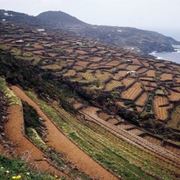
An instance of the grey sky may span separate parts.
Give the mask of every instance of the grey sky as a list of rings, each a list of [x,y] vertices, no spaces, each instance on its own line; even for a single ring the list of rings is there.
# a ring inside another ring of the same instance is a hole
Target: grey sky
[[[180,15],[180,0],[0,0],[0,9],[7,9],[27,13],[31,15],[36,15],[41,12],[49,10],[60,10],[68,13],[84,21],[92,24],[96,24],[124,26],[128,26],[146,29],[160,31],[166,34],[175,36],[179,34],[179,40],[180,38],[180,21],[179,23]]]

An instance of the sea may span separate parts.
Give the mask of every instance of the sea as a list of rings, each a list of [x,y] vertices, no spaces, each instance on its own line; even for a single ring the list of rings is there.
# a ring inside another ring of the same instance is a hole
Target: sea
[[[155,59],[159,59],[171,61],[176,63],[180,64],[180,45],[174,45],[174,47],[175,51],[173,52],[153,52],[149,54],[155,57],[157,58]]]

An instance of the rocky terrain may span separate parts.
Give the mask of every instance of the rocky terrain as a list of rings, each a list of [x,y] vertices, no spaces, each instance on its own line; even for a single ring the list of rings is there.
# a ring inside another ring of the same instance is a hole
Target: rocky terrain
[[[59,178],[66,179],[138,179],[178,179],[180,175],[179,169],[180,165],[179,157],[180,153],[180,65],[172,62],[142,57],[125,49],[112,46],[107,46],[96,41],[79,37],[68,31],[61,30],[61,32],[46,28],[42,25],[24,23],[20,16],[17,24],[8,20],[0,23],[0,105],[4,108],[0,108],[1,135],[0,152],[8,157],[16,157],[20,158],[29,165],[31,180],[37,170],[51,174],[47,179],[55,179]],[[21,172],[11,167],[11,175],[4,170],[0,171],[7,179],[14,175],[29,179],[25,169]],[[8,13],[8,17],[14,17],[15,15]],[[0,163],[5,162],[0,159]]]
[[[29,25],[45,27],[54,29],[59,30],[63,30],[70,31],[82,37],[90,38],[98,42],[106,43],[104,44],[108,45],[112,45],[127,49],[134,52],[147,55],[149,53],[155,51],[159,52],[164,51],[174,51],[173,45],[180,43],[172,38],[168,37],[156,32],[147,31],[134,28],[126,27],[99,26],[95,25],[91,25],[81,21],[78,19],[67,14],[63,12],[57,11],[58,12],[52,11],[44,12],[35,17],[33,16],[29,16],[25,14],[15,12],[0,10],[0,17],[1,21],[5,20],[10,21],[16,23],[20,23]]]

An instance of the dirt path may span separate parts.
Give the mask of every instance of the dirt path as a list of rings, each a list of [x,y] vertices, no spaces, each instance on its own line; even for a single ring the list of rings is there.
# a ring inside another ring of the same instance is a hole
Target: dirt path
[[[105,169],[86,154],[81,150],[73,143],[62,133],[59,130],[49,118],[45,115],[37,104],[33,101],[19,88],[15,86],[10,87],[16,95],[21,99],[26,102],[36,110],[39,116],[45,120],[45,124],[47,128],[48,133],[47,137],[48,141],[47,144],[53,147],[57,150],[56,151],[64,153],[67,157],[69,161],[73,163],[75,165],[82,171],[94,178],[108,180],[112,180],[119,179]]]
[[[49,164],[47,160],[44,158],[44,154],[34,145],[24,136],[24,126],[23,111],[21,106],[17,105],[13,105],[8,108],[8,121],[5,125],[5,132],[9,140],[13,142],[14,146],[15,144],[16,146],[14,149],[15,153],[21,157],[26,161],[32,165],[32,167],[34,167],[39,170],[43,172],[47,172],[51,173],[55,175],[61,176],[65,176],[65,175]]]

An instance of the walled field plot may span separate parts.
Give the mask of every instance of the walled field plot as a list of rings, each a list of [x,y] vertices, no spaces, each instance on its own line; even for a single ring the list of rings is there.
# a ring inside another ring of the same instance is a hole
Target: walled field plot
[[[156,77],[156,71],[154,70],[150,70],[146,72],[146,75],[149,77]]]
[[[64,77],[74,77],[76,75],[76,71],[74,70],[68,70],[64,75]]]
[[[77,61],[76,64],[77,66],[88,67],[86,66],[90,63],[89,62],[83,61]]]
[[[145,67],[149,67],[149,63],[145,61],[142,61],[142,63]]]
[[[108,72],[105,72],[98,70],[95,72],[95,76],[98,80],[103,81],[105,81],[111,78],[112,78],[112,74]]]
[[[111,80],[111,81],[107,83],[105,87],[105,91],[111,91],[116,88],[121,87],[123,87],[123,83],[121,81]]]
[[[115,66],[115,67],[119,65],[121,63],[117,60],[113,60],[113,61],[106,63],[106,65],[111,67]]]
[[[169,91],[170,94],[168,96],[169,100],[173,102],[175,102],[180,101],[180,93],[170,90]]]
[[[88,53],[86,51],[78,50],[77,50],[74,52],[80,55],[86,55]]]
[[[137,59],[133,59],[133,64],[142,66],[142,63]]]
[[[135,79],[133,78],[126,78],[122,80],[122,83],[127,87],[131,85],[135,82]]]
[[[121,97],[124,99],[135,100],[135,98],[139,95],[141,95],[139,94],[143,92],[142,91],[141,84],[137,82],[138,83],[136,83],[131,87],[126,90],[127,91],[122,92]]]
[[[57,70],[55,71],[60,70],[63,69],[61,68],[63,67],[57,64],[50,64],[52,65],[48,65],[42,66],[42,69],[53,70],[51,71]]]
[[[171,81],[173,79],[173,75],[172,74],[164,73],[160,76],[162,82],[163,81]]]
[[[96,63],[101,61],[103,59],[100,57],[93,57],[89,59],[89,61],[94,62]]]
[[[155,96],[154,99],[154,105],[153,105],[156,118],[163,121],[167,119],[168,117],[168,107],[165,105],[168,105],[168,99],[165,97],[159,96]]]
[[[141,67],[138,65],[130,65],[126,68],[130,71],[135,71],[139,68]]]
[[[119,69],[126,70],[126,67],[129,65],[125,64],[121,64],[116,67]]]
[[[147,70],[147,68],[142,67],[136,71],[140,74],[141,74],[146,72]]]
[[[79,73],[79,75],[83,77],[83,79],[87,80],[89,82],[95,81],[96,79],[96,78],[93,72],[91,71],[87,71],[84,73]]]
[[[154,82],[150,81],[143,81],[145,80],[141,81],[142,84],[149,87],[153,87],[156,88],[157,86],[158,85]]]
[[[167,126],[172,128],[175,129],[180,130],[180,106],[178,106],[175,108],[174,109],[171,115],[171,119],[172,120],[168,121]]]
[[[120,80],[120,79],[125,77],[126,76],[127,76],[128,71],[124,70],[119,70],[118,72],[113,75],[113,78],[116,80]]]
[[[143,107],[146,103],[148,98],[148,94],[145,92],[136,100],[135,104],[138,106],[139,106]]]
[[[112,117],[106,113],[102,111],[98,111],[100,112],[97,112],[98,117],[99,117],[104,120],[106,121],[110,118]]]
[[[165,64],[163,63],[156,63],[155,66],[159,68],[165,67]]]
[[[176,78],[175,77],[175,81],[178,83],[180,83],[180,77]]]

